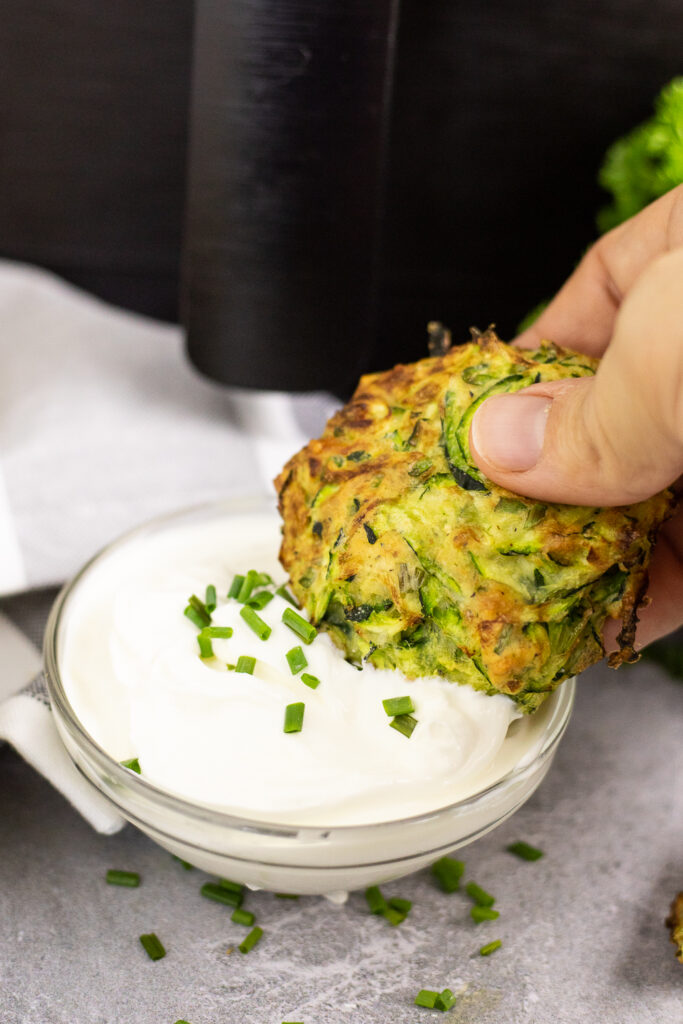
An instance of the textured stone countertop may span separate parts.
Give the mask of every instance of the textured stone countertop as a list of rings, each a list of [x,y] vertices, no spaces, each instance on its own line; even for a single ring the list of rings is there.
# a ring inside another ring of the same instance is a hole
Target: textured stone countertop
[[[246,932],[230,921],[229,910],[200,897],[201,871],[187,871],[130,825],[116,837],[97,836],[50,786],[8,748],[0,749],[0,1024],[174,1024],[179,1018],[195,1024],[418,1024],[431,1021],[457,1024],[683,1024],[683,966],[677,962],[663,922],[673,895],[683,887],[683,688],[649,663],[615,673],[600,666],[581,677],[575,713],[547,779],[515,817],[459,854],[467,863],[467,874],[496,895],[501,919],[475,926],[468,917],[470,902],[463,894],[444,895],[426,871],[386,885],[385,892],[414,900],[413,912],[398,929],[368,914],[362,894],[352,894],[346,906],[336,907],[317,897],[281,900],[267,893],[250,894],[246,901],[266,933],[250,955],[225,954]],[[446,1015],[413,1006],[418,989],[447,987],[459,994],[455,1008]],[[44,611],[39,597],[2,605],[29,631]],[[141,872],[142,886],[131,890],[106,886],[103,875],[110,866]],[[526,864],[505,852],[506,844],[521,837],[544,849],[544,859]],[[139,933],[156,931],[168,949],[166,959],[151,963],[138,943]],[[501,937],[504,947],[486,959],[477,954],[482,942]]]

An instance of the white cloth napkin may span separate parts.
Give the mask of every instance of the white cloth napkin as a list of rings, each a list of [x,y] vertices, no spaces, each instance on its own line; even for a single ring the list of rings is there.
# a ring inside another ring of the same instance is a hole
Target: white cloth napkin
[[[224,387],[201,378],[184,357],[182,329],[108,306],[39,269],[0,260],[0,596],[64,581],[92,554],[126,529],[163,512],[228,496],[272,493],[271,481],[288,457],[320,431],[339,403],[326,393],[294,395]],[[37,650],[3,617],[0,621],[0,735],[62,791],[98,831],[113,832],[123,823],[109,804],[79,775],[64,751],[40,684],[29,685],[40,665]]]

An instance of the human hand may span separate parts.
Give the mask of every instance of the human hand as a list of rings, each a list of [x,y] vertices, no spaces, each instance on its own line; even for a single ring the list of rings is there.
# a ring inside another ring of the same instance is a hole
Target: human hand
[[[603,237],[592,248],[538,320],[516,340],[517,345],[534,349],[543,338],[602,359],[595,377],[540,383],[517,393],[489,398],[476,412],[471,426],[470,445],[473,458],[484,474],[503,487],[528,496],[554,502],[602,506],[625,505],[641,501],[677,481],[683,472],[683,186],[679,186]],[[661,529],[650,569],[649,605],[641,610],[636,647],[641,647],[683,623],[683,509]],[[618,623],[608,622],[604,639],[608,650],[614,649]]]

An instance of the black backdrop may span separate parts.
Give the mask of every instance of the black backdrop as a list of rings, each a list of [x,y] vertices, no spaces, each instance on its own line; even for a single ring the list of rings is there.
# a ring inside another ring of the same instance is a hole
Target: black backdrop
[[[363,368],[376,368],[424,353],[424,323],[434,317],[450,323],[457,336],[494,319],[507,337],[526,310],[557,287],[595,233],[593,215],[603,198],[594,180],[606,144],[650,113],[653,96],[668,79],[683,71],[683,17],[679,0],[547,0],[534,4],[517,0],[402,0],[387,171],[378,333],[361,354]],[[193,17],[191,0],[117,0],[113,5],[84,0],[4,0],[0,40],[0,255],[38,263],[110,301],[165,319],[178,317],[180,253],[184,219]],[[301,348],[273,354],[273,360],[287,362],[286,386],[309,386],[309,354]],[[314,379],[322,386],[347,388],[350,382],[326,378],[324,359]],[[237,381],[257,386],[264,381],[257,362]]]

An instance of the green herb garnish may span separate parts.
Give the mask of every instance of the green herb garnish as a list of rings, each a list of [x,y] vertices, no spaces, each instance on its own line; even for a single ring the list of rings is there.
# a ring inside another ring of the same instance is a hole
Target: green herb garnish
[[[171,854],[172,858],[182,866],[185,871],[193,870],[194,866],[189,862],[181,858],[174,854]]]
[[[140,883],[140,875],[137,873],[112,869],[106,871],[106,880],[107,884],[126,887],[138,887]]]
[[[296,608],[300,607],[295,599],[290,593],[287,589],[285,585],[282,585],[275,590],[275,594],[287,601]]]
[[[139,936],[139,940],[151,960],[156,961],[165,957],[166,951],[163,945],[155,933],[148,933]]]
[[[217,598],[216,587],[213,585],[208,585],[206,589],[205,602],[206,609],[210,613],[216,609],[217,605]]]
[[[432,1009],[435,1008],[436,1001],[439,997],[440,993],[430,990],[420,990],[420,991],[415,998],[414,1003],[418,1006]]]
[[[141,769],[139,761],[137,757],[132,759],[121,761],[120,765],[138,774],[141,774]]]
[[[236,923],[249,927],[253,926],[255,919],[255,915],[251,912],[238,908],[236,908],[231,916],[231,920]]]
[[[458,891],[460,887],[460,880],[465,870],[465,866],[464,862],[446,856],[441,858],[431,866],[432,873],[437,880],[442,890],[448,894]]]
[[[245,954],[249,953],[260,940],[263,934],[263,930],[258,926],[255,926],[248,934],[243,941],[238,947],[241,953]]]
[[[487,907],[491,907],[495,902],[495,898],[474,882],[469,882],[465,887],[465,891],[478,906]]]
[[[200,658],[205,659],[214,658],[214,653],[211,638],[205,634],[203,630],[197,634],[197,640],[200,654]]]
[[[254,570],[249,570],[244,578],[236,599],[243,604],[250,597],[252,592],[256,587],[259,574]]]
[[[383,914],[387,908],[388,904],[378,886],[370,886],[365,891],[365,898],[371,913],[377,915]]]
[[[244,605],[240,610],[240,615],[246,623],[259,638],[260,640],[264,641],[268,639],[272,632],[271,627],[257,614],[255,610],[247,605]]]
[[[298,702],[287,705],[285,710],[284,729],[284,733],[294,733],[302,730],[305,707],[304,702]]]
[[[519,841],[509,845],[507,851],[527,861],[535,861],[544,856],[544,852],[523,841]]]
[[[243,896],[242,891],[237,892],[218,883],[207,882],[201,887],[200,892],[203,896],[216,902],[235,908],[240,907],[243,900]]]
[[[243,894],[244,887],[242,883],[238,883],[228,879],[220,878],[218,884],[225,889],[236,893]]]
[[[261,611],[273,598],[273,594],[267,590],[262,590],[255,593],[245,602],[248,606]]]
[[[240,655],[234,670],[238,673],[253,674],[256,662],[256,657]]]
[[[385,711],[388,716],[397,716],[406,714],[410,714],[415,711],[411,696],[404,696],[382,700],[382,703]]]
[[[189,618],[188,609],[192,609],[198,618],[202,620],[202,627],[210,625],[211,621],[211,616],[206,606],[196,595],[192,594],[188,600],[188,605],[185,611]]]
[[[291,673],[294,675],[298,674],[303,668],[307,667],[308,663],[301,646],[297,646],[286,652],[286,657]]]
[[[206,636],[215,639],[228,639],[233,636],[233,631],[232,627],[227,627],[213,626],[203,628],[202,632]]]
[[[296,894],[284,893],[280,892],[274,894],[276,898],[280,899],[291,900],[298,900],[300,895]]]
[[[312,689],[316,689],[320,684],[319,678],[311,674],[307,673],[302,673],[301,677],[301,681],[307,686]]]
[[[412,715],[406,714],[395,716],[390,723],[390,726],[406,737],[410,738],[418,722]]]
[[[495,940],[481,947],[479,951],[480,955],[487,956],[502,946],[502,940]]]
[[[476,905],[471,908],[470,915],[477,924],[487,920],[496,920],[499,916],[499,912],[488,907]]]
[[[310,644],[315,638],[317,631],[313,625],[291,608],[288,608],[283,611],[282,620],[294,633],[302,639],[305,644]]]
[[[245,577],[241,575],[235,575],[232,582],[227,595],[230,598],[237,599],[245,579]]]

